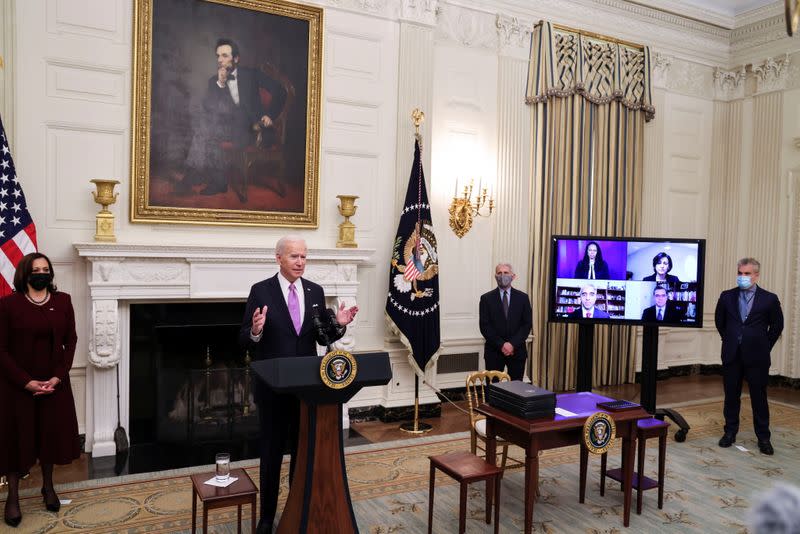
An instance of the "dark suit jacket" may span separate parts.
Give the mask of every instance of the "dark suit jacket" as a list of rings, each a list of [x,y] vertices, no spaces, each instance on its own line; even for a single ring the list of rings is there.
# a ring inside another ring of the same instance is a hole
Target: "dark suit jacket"
[[[312,320],[312,311],[315,304],[322,315],[325,311],[325,297],[322,287],[304,278],[302,279],[305,307],[301,330],[298,335],[293,326],[286,301],[283,296],[277,275],[252,285],[239,335],[240,346],[250,349],[252,360],[258,360],[292,356],[312,356],[317,354],[317,333]],[[253,342],[250,336],[252,324],[252,316],[256,308],[265,306],[269,307],[261,338],[258,342]],[[339,339],[345,333],[341,331],[338,335],[333,336],[333,340]]]
[[[679,279],[676,275],[666,274],[666,283],[668,284],[674,288],[672,289],[678,289],[674,286],[681,283]],[[650,275],[643,278],[643,281],[656,281],[656,274],[654,273]],[[661,284],[665,283],[665,282],[660,282]]]
[[[783,316],[779,300],[776,295],[757,286],[750,313],[743,323],[740,317],[739,308],[739,288],[722,291],[715,310],[715,325],[722,339],[721,357],[723,365],[735,360],[738,346],[741,345],[742,364],[750,366],[763,366],[768,368],[771,364],[770,351],[780,336],[783,329]]]
[[[527,351],[525,342],[532,328],[532,308],[527,294],[512,287],[510,294],[508,319],[506,319],[503,311],[499,287],[482,295],[480,299],[479,310],[479,324],[481,333],[485,339],[484,355],[502,355],[501,348],[505,342],[511,343],[514,348],[514,358],[527,359]]]
[[[598,319],[610,318],[609,314],[605,311],[595,307],[593,311],[592,318],[593,319],[597,318]],[[583,318],[583,314],[582,307],[580,306],[568,315],[571,318]]]
[[[595,262],[594,269],[595,275],[595,279],[605,280],[610,278],[607,262],[603,261],[602,263],[598,262]],[[574,278],[579,279],[587,279],[589,274],[589,264],[581,260],[576,266],[574,274]]]
[[[203,101],[203,106],[211,127],[217,128],[220,138],[231,141],[240,146],[251,144],[255,138],[252,127],[264,114],[275,120],[283,108],[286,100],[286,92],[279,82],[267,76],[260,70],[239,66],[237,70],[237,84],[239,96],[239,106],[235,104],[227,86],[222,88],[218,87],[216,74],[209,79],[206,94]],[[263,105],[259,89],[264,89],[270,93],[271,98],[267,108]]]
[[[662,322],[679,323],[683,318],[685,313],[669,300],[665,307],[664,316]],[[643,310],[642,317],[642,321],[654,322],[658,322],[656,318],[656,306],[654,305]]]

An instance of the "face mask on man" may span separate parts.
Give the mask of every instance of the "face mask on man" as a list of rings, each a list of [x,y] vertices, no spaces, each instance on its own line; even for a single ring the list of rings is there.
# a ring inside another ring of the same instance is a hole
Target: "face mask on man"
[[[740,275],[738,276],[737,277],[737,286],[741,289],[745,290],[750,288],[752,286],[752,282],[750,276]]]
[[[497,283],[500,288],[506,288],[510,286],[513,280],[513,275],[505,274],[496,274],[495,277]]]
[[[28,283],[34,290],[40,291],[48,287],[52,280],[52,275],[49,273],[32,273],[28,279]]]

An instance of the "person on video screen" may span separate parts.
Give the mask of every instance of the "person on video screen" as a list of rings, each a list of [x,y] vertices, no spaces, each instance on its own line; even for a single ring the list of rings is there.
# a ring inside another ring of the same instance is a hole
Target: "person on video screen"
[[[609,279],[609,272],[608,265],[603,259],[601,248],[597,242],[591,241],[586,245],[583,259],[578,262],[575,268],[574,274],[574,278],[579,279],[600,279],[602,280]]]
[[[653,291],[653,296],[655,304],[643,310],[642,317],[642,321],[653,322],[668,322],[675,323],[680,322],[683,318],[683,313],[677,306],[675,302],[668,300],[667,295],[667,288],[660,286],[656,286]]]
[[[597,290],[595,286],[590,284],[582,286],[580,295],[581,307],[568,314],[570,318],[609,318],[609,314],[605,311],[595,307],[595,304],[597,296]]]
[[[654,273],[643,278],[644,281],[655,281],[660,285],[665,283],[674,287],[681,282],[677,276],[669,274],[673,267],[673,263],[671,258],[666,252],[659,252],[653,259],[653,267]]]

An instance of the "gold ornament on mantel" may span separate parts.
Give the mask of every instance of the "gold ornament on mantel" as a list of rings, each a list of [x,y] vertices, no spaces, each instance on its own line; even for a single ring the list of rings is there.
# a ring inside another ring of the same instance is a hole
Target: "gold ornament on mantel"
[[[97,192],[92,192],[95,202],[103,206],[96,216],[96,233],[94,237],[95,241],[110,242],[116,242],[114,227],[115,215],[108,210],[108,206],[115,203],[117,199],[118,193],[114,193],[115,186],[121,182],[117,180],[97,179],[93,179],[89,181],[95,184]]]
[[[352,195],[336,195],[340,202],[338,209],[339,213],[346,219],[339,226],[339,236],[336,244],[337,248],[357,248],[357,244],[355,241],[355,225],[349,221],[349,217],[353,216],[356,212],[355,200],[360,196]]]

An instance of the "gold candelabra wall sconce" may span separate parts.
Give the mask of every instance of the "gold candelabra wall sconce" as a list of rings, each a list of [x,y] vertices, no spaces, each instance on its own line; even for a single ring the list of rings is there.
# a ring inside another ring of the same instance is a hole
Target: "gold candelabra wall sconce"
[[[464,187],[460,195],[458,194],[459,187],[457,182],[454,196],[450,204],[449,210],[449,223],[451,228],[460,239],[471,229],[474,219],[481,216],[486,217],[490,216],[496,207],[493,195],[489,193],[487,187],[481,187],[480,182],[477,190],[477,194],[473,197],[474,182],[471,179],[469,185]]]

